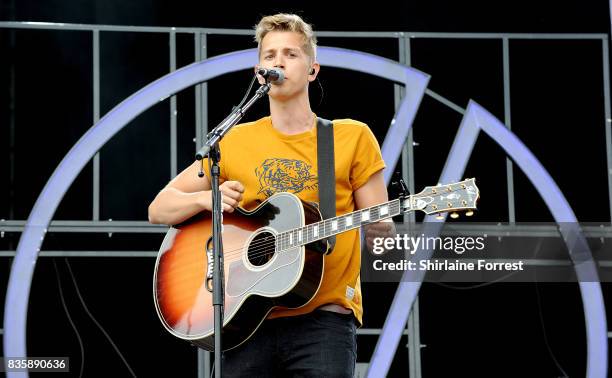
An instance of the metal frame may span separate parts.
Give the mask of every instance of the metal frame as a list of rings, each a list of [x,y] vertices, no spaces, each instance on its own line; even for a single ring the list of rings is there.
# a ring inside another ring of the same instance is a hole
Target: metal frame
[[[390,38],[398,40],[399,62],[410,65],[410,39],[415,38],[446,39],[497,39],[502,40],[504,88],[504,124],[511,130],[509,41],[513,39],[542,40],[602,40],[604,104],[608,187],[610,213],[612,222],[612,112],[610,104],[610,89],[608,47],[608,34],[564,33],[557,34],[515,33],[440,33],[418,32],[356,32],[322,31],[316,34],[320,37],[370,38]],[[0,28],[11,29],[66,30],[92,31],[93,57],[92,77],[93,81],[93,124],[100,120],[100,32],[122,32],[167,33],[169,38],[170,73],[176,70],[176,34],[194,34],[195,61],[207,59],[207,35],[252,35],[252,30],[247,29],[125,26],[80,24],[66,24],[35,22],[0,22]],[[207,132],[207,83],[196,85],[196,131],[195,150],[200,147],[204,136]],[[170,104],[170,179],[177,174],[177,111],[176,96],[171,96]],[[411,130],[402,158],[403,176],[411,191],[414,191],[413,139]],[[93,160],[93,188],[92,199],[93,221],[100,220],[100,156],[98,152]],[[509,223],[515,223],[514,180],[511,160],[507,158],[506,163],[508,207]],[[463,115],[465,109],[431,90],[426,89],[427,95]],[[402,97],[401,86],[396,86],[395,93],[396,105]]]
[[[408,338],[406,346],[408,355],[409,378],[417,378],[422,376],[421,369],[421,359],[420,350],[422,345],[420,339],[419,306],[418,297],[413,304],[406,325]],[[414,154],[414,148],[413,129],[411,128],[403,148],[401,160],[402,166],[402,177],[408,187],[410,193],[415,193]],[[411,66],[410,41],[404,33],[399,37],[399,62]],[[405,88],[399,85],[395,85],[395,98],[396,108],[400,103],[405,92]],[[415,212],[409,212],[404,214],[404,222],[411,223],[415,222]]]
[[[516,33],[441,33],[387,32],[317,32],[318,37],[375,38],[393,38],[399,41],[399,62],[410,65],[410,38],[501,39],[503,55],[505,125],[510,130],[511,122],[509,76],[509,39],[596,39],[602,40],[604,85],[604,96],[608,186],[610,213],[612,217],[612,119],[610,107],[608,40],[608,34],[538,34]],[[176,71],[176,33],[194,34],[195,61],[204,60],[207,56],[207,35],[252,35],[252,30],[201,28],[147,27],[101,25],[61,24],[30,22],[0,22],[0,28],[20,29],[67,30],[83,30],[92,32],[93,54],[93,122],[97,122],[100,118],[100,32],[112,31],[119,32],[168,33],[169,39],[170,72]],[[154,233],[165,232],[165,227],[150,225],[146,222],[112,222],[100,220],[100,157],[98,152],[93,159],[92,221],[54,221],[47,232],[115,232]],[[407,324],[409,339],[408,349],[410,365],[410,377],[420,377],[420,346],[418,319],[418,302],[414,303],[413,312]],[[514,184],[511,159],[506,159],[509,226],[492,227],[487,233],[523,232],[532,235],[540,234],[542,230],[528,229],[520,231],[512,227],[515,223]],[[200,147],[207,130],[207,83],[196,85],[196,149]],[[156,256],[156,253],[143,251],[43,251],[40,256],[98,256],[145,257]],[[176,96],[171,96],[170,104],[170,177],[177,175],[177,111]],[[418,145],[413,141],[411,129],[402,153],[402,172],[410,190],[414,193],[414,145]],[[7,232],[21,232],[26,221],[2,220],[0,226],[2,236]],[[425,90],[427,95],[462,114],[466,110],[431,90]],[[595,234],[609,238],[611,227],[585,227],[585,234]],[[403,87],[396,85],[395,92],[396,106],[403,98]],[[198,355],[198,362],[205,366],[210,357]],[[558,235],[558,229],[552,228],[544,232]],[[10,256],[11,251],[0,251],[0,256]],[[409,214],[407,221],[414,221],[414,214]],[[473,231],[479,229],[478,225],[468,226]],[[209,377],[209,372],[204,370],[204,376]]]
[[[169,227],[162,225],[152,225],[144,221],[64,221],[59,220],[51,222],[47,230],[48,233],[166,233]],[[478,235],[485,234],[498,237],[513,236],[538,237],[554,237],[559,235],[559,227],[552,225],[530,223],[524,224],[503,224],[472,223],[468,224],[453,224],[453,229],[467,235]],[[597,225],[589,223],[581,227],[586,237],[593,238],[612,238],[612,226]],[[0,232],[21,233],[25,226],[26,221],[14,221],[0,220]]]
[[[93,115],[93,124],[97,123],[100,118],[100,36],[99,30],[95,30],[92,32],[93,38]],[[93,185],[92,208],[92,217],[94,221],[100,220],[100,154],[99,152],[94,156],[93,163]]]

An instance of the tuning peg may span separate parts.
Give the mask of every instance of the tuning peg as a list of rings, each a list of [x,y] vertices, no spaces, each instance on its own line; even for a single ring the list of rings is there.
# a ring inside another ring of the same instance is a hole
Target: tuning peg
[[[438,220],[443,220],[444,218],[444,216],[440,213],[438,213],[435,218]]]
[[[466,216],[470,217],[471,216],[475,213],[471,210],[470,210],[466,212],[465,215]]]
[[[450,214],[450,217],[454,219],[455,219],[459,218],[459,214],[456,212],[454,212]]]

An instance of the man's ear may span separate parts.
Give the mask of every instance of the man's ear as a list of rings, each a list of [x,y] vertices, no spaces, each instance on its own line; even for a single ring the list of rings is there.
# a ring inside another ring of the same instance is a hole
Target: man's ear
[[[315,61],[311,66],[308,73],[308,80],[310,81],[314,81],[316,78],[320,70],[320,65],[319,63]]]

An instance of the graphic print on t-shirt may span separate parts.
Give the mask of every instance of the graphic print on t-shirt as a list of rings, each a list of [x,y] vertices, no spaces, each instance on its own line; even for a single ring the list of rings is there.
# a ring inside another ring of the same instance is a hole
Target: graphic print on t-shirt
[[[311,165],[301,160],[278,158],[268,158],[260,166],[255,169],[255,174],[259,181],[260,189],[258,194],[263,193],[267,198],[278,192],[290,192],[295,194],[305,190],[316,189],[318,185],[318,178],[311,173]]]

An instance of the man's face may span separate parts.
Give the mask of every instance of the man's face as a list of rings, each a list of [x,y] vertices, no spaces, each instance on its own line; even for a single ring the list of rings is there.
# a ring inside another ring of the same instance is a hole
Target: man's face
[[[311,59],[304,51],[302,47],[303,43],[303,39],[301,35],[295,32],[273,31],[266,34],[261,43],[259,63],[260,68],[280,68],[284,71],[285,79],[280,85],[273,85],[270,92],[270,96],[277,99],[288,99],[306,92],[309,81],[309,77],[314,79],[315,75],[308,75],[311,68]]]

